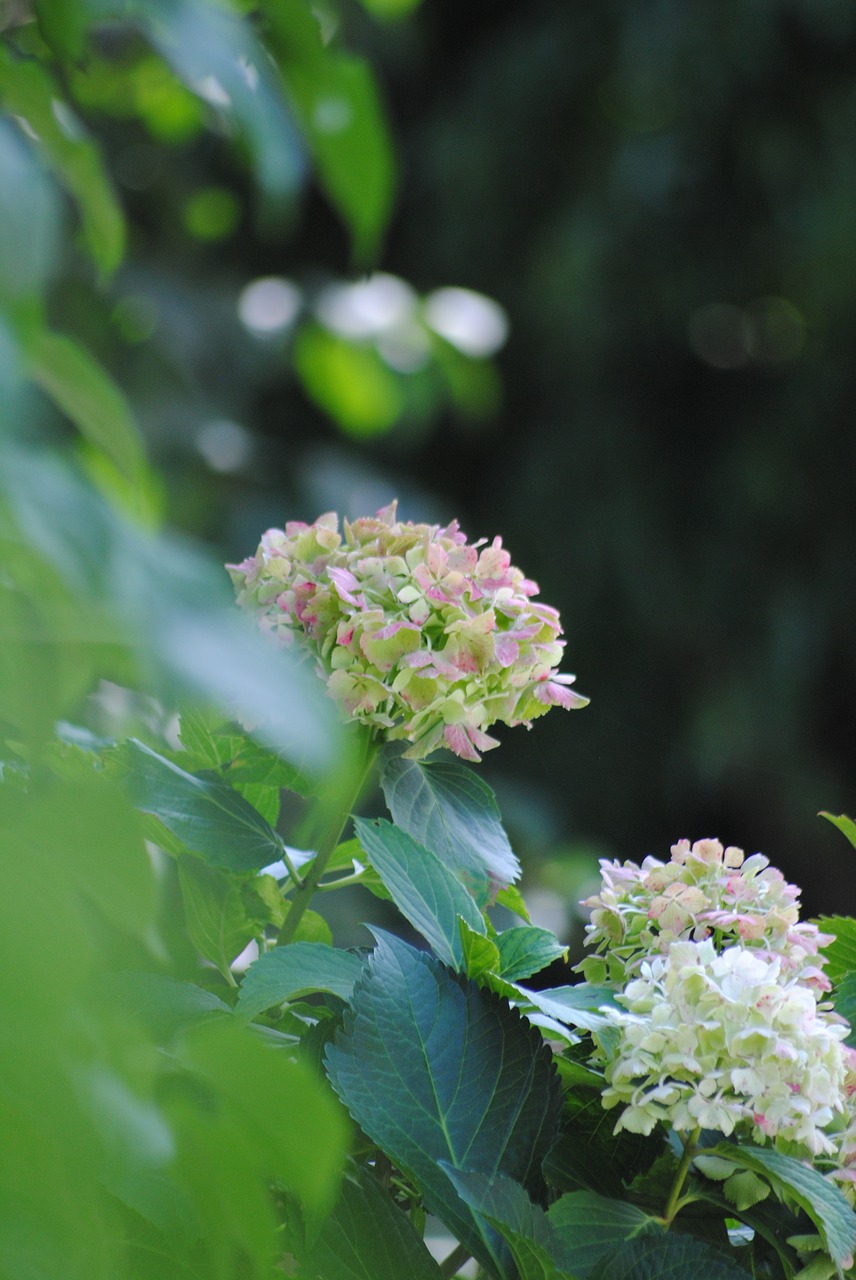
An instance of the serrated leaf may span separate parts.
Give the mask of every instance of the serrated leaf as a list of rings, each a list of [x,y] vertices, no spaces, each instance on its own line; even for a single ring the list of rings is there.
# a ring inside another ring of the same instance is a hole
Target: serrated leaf
[[[340,1197],[332,1213],[325,1222],[319,1238],[307,1256],[301,1260],[301,1276],[309,1280],[442,1280],[442,1272],[405,1214],[394,1204],[389,1195],[368,1171],[354,1169],[343,1181]]]
[[[555,1130],[561,1099],[550,1055],[536,1032],[501,999],[391,936],[378,932],[378,944],[356,989],[344,1027],[327,1051],[327,1072],[336,1091],[360,1126],[419,1187],[429,1210],[436,1213],[485,1266],[506,1276],[511,1259],[494,1231],[461,1199],[440,1163],[487,1174],[503,1173],[525,1184],[534,1176]]]
[[[511,885],[499,891],[496,896],[496,904],[504,907],[524,920],[527,924],[531,924],[531,919],[523,897],[517,885]]]
[[[449,868],[465,870],[475,877],[473,892],[480,907],[486,905],[490,884],[504,888],[519,877],[520,868],[503,827],[493,791],[478,775],[462,764],[442,761],[415,761],[404,758],[397,747],[389,746],[381,752],[380,781],[394,824],[435,853]]]
[[[827,975],[834,984],[838,984],[849,973],[856,972],[856,920],[850,917],[836,916],[822,916],[815,921],[822,933],[834,935],[834,941],[821,949],[827,958],[825,969]]]
[[[82,123],[73,112],[62,91],[45,66],[33,59],[15,58],[8,48],[0,48],[0,100],[8,114],[23,117],[35,134],[48,165],[79,206],[88,251],[99,268],[110,275],[123,257],[125,242],[124,216],[104,167],[98,147],[89,137]]]
[[[505,930],[496,937],[500,960],[498,973],[509,982],[515,982],[537,973],[555,960],[567,955],[567,947],[562,945],[551,931],[533,926],[522,926]]]
[[[843,814],[836,816],[826,811],[821,811],[820,815],[828,820],[842,832],[854,848],[856,848],[856,822],[848,816]]]
[[[190,774],[134,738],[123,747],[122,755],[129,768],[127,783],[135,805],[142,811],[153,815],[190,851],[210,866],[233,871],[255,871],[281,860],[283,846],[279,836],[245,799],[228,786],[207,781]]]
[[[551,1206],[546,1215],[556,1238],[562,1246],[561,1256],[565,1266],[581,1279],[589,1274],[603,1256],[622,1242],[640,1235],[662,1233],[662,1227],[654,1217],[625,1200],[608,1198],[589,1190],[581,1190],[566,1194]]]
[[[827,1250],[839,1265],[843,1266],[856,1248],[856,1216],[842,1192],[817,1171],[799,1160],[767,1148],[721,1143],[713,1150],[713,1154],[721,1155],[739,1165],[763,1176],[770,1182],[777,1195],[799,1205],[809,1216],[823,1236]]]
[[[735,1206],[737,1210],[741,1212],[751,1208],[765,1199],[770,1193],[770,1185],[750,1170],[742,1170],[732,1174],[723,1185],[723,1192],[727,1200]]]
[[[138,480],[144,465],[144,447],[127,400],[117,384],[87,351],[68,336],[41,329],[28,343],[26,355],[31,376],[90,443],[103,451],[129,479]]]
[[[847,1020],[850,1025],[851,1030],[845,1042],[849,1047],[856,1047],[856,972],[852,972],[845,975],[838,984],[832,996],[833,1004],[836,1012]]]
[[[589,1274],[586,1280],[687,1280],[691,1277],[705,1277],[709,1280],[747,1280],[747,1272],[724,1251],[687,1235],[666,1233],[656,1237],[648,1236],[635,1239],[606,1254]]]
[[[466,1202],[499,1232],[508,1245],[520,1280],[573,1280],[564,1266],[561,1243],[557,1241],[547,1216],[541,1208],[533,1204],[523,1187],[508,1177],[448,1169],[450,1178]]]
[[[314,992],[327,992],[347,1001],[351,998],[354,986],[362,971],[363,959],[349,952],[320,943],[296,942],[286,946],[274,948],[261,956],[247,970],[241,985],[236,1011],[244,1017],[251,1018],[276,1005]]]
[[[197,860],[186,856],[179,859],[178,869],[189,936],[193,944],[204,958],[212,962],[228,980],[231,964],[260,930],[259,921],[248,916],[242,892],[245,878],[208,866]]]
[[[237,789],[252,786],[291,790],[301,795],[308,795],[312,785],[296,766],[257,743],[240,729],[238,725],[226,720],[216,711],[195,707],[182,711],[179,734],[183,746],[196,759],[199,768],[223,769],[224,779]]]
[[[475,933],[484,933],[485,925],[478,907],[455,875],[432,853],[385,819],[368,820],[354,819],[357,838],[400,911],[430,944],[440,959],[459,971],[465,964],[458,920],[460,916]]]

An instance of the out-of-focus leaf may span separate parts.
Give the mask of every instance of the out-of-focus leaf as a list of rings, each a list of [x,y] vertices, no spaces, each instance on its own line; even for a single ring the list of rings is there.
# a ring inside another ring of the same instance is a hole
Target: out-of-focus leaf
[[[383,20],[403,18],[417,8],[422,0],[361,0],[365,9],[374,16]]]
[[[124,395],[106,372],[82,347],[69,337],[43,330],[30,341],[27,351],[29,369],[34,379],[91,443],[103,450],[129,478],[137,478],[144,464],[143,445]]]
[[[57,253],[60,222],[60,210],[57,194],[19,130],[8,120],[0,118],[0,224],[4,232],[0,236],[0,302],[14,300],[36,293],[44,287],[53,269]]]
[[[35,133],[50,168],[74,198],[80,210],[87,246],[92,259],[103,272],[112,273],[122,259],[125,243],[125,227],[123,214],[103,165],[98,147],[88,136],[47,69],[33,59],[15,59],[9,49],[0,46],[0,101],[9,113],[21,116]]]
[[[344,1029],[327,1051],[328,1073],[336,1090],[360,1126],[422,1190],[426,1203],[491,1271],[507,1272],[508,1253],[494,1231],[463,1202],[440,1163],[487,1173],[502,1172],[525,1183],[534,1176],[557,1123],[560,1100],[557,1078],[540,1036],[502,1000],[389,935],[379,934],[379,941],[356,988]]]
[[[248,802],[227,786],[195,777],[133,738],[123,749],[122,756],[128,770],[127,784],[134,803],[143,812],[153,814],[192,852],[210,866],[232,871],[256,871],[281,859],[283,845],[279,836]]]
[[[269,950],[250,966],[242,982],[236,1010],[243,1016],[251,1018],[278,1004],[315,992],[328,992],[348,1001],[363,968],[363,959],[341,949],[314,942],[298,942]]]
[[[264,12],[289,92],[294,101],[318,167],[321,185],[349,228],[356,260],[364,264],[376,255],[391,206],[394,184],[394,163],[391,142],[380,97],[371,69],[362,59],[324,45],[316,17],[308,8],[282,5],[276,0],[264,0]]]
[[[294,197],[302,181],[305,168],[301,144],[272,61],[254,36],[250,23],[224,6],[202,0],[128,0],[120,5],[113,0],[89,0],[90,7],[104,15],[132,18],[186,86],[223,117],[234,122],[241,131],[251,155],[259,183],[266,194],[277,202]]]
[[[114,1006],[123,1010],[131,1018],[139,1022],[156,1041],[170,1038],[184,1026],[212,1015],[232,1015],[229,1006],[213,993],[203,988],[159,973],[140,970],[136,971],[120,971],[102,975],[95,985],[95,995],[103,995]]]
[[[233,875],[190,858],[179,858],[178,867],[188,931],[192,942],[203,957],[213,963],[225,977],[229,977],[231,963],[261,930],[260,921],[248,913],[242,893],[245,877]]]
[[[479,905],[485,905],[488,890],[487,878],[503,887],[518,878],[521,870],[503,827],[493,791],[473,770],[459,763],[438,760],[416,761],[404,758],[397,743],[381,753],[381,785],[395,824],[437,855],[448,866],[473,873],[484,885],[483,895],[473,887]]]
[[[404,409],[404,396],[397,377],[384,363],[373,347],[349,342],[311,323],[301,329],[294,347],[294,358],[296,370],[309,397],[346,432],[357,437],[368,437],[388,432],[399,419]]]
[[[462,884],[437,857],[388,821],[354,819],[355,832],[371,864],[378,873],[400,911],[430,944],[439,958],[458,971],[464,967],[463,947],[458,922],[459,916],[474,932],[483,933],[485,928],[480,911]]]
[[[393,1202],[376,1178],[367,1172],[355,1169],[343,1182],[340,1197],[333,1212],[325,1222],[319,1238],[305,1259],[301,1259],[301,1275],[307,1280],[366,1280],[369,1260],[371,1268],[371,1280],[434,1280],[441,1280],[442,1273],[408,1218]]]
[[[846,815],[842,814],[837,816],[822,810],[820,815],[828,820],[842,832],[854,848],[856,848],[856,822]]]
[[[308,1069],[276,1052],[239,1023],[211,1020],[188,1030],[177,1056],[185,1065],[210,1082],[232,1108],[256,1147],[258,1163],[279,1179],[312,1210],[324,1213],[334,1203],[347,1140],[347,1125],[339,1106],[323,1085]]]
[[[83,51],[85,36],[89,20],[87,6],[79,0],[37,0],[35,10],[41,32],[48,43],[72,61],[79,58]]]

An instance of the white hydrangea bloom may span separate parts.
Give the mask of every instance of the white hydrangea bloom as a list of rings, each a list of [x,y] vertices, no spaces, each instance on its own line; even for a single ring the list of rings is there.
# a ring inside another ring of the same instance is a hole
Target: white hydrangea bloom
[[[812,988],[783,972],[781,957],[766,958],[756,950],[735,945],[718,954],[712,941],[674,941],[666,954],[644,961],[638,974],[617,997],[626,1011],[604,1010],[618,1032],[617,1044],[608,1036],[596,1037],[608,1087],[603,1094],[604,1107],[624,1106],[615,1128],[648,1134],[660,1120],[683,1132],[705,1127],[729,1135],[738,1128],[756,1141],[779,1140],[800,1145],[813,1155],[834,1152],[836,1146],[825,1131],[845,1105],[847,1025],[817,1002]]]

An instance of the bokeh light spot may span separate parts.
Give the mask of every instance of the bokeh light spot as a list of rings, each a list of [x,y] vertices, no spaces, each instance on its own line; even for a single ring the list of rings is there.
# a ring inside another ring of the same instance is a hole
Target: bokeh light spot
[[[238,315],[245,327],[257,335],[269,335],[278,333],[291,325],[299,315],[302,305],[302,292],[291,280],[280,277],[262,277],[252,282],[243,289],[238,300]]]
[[[472,290],[454,287],[445,287],[432,292],[425,300],[425,319],[430,327],[464,354],[474,357],[486,357],[495,354],[506,342],[509,330],[507,315],[502,307],[494,300]]]

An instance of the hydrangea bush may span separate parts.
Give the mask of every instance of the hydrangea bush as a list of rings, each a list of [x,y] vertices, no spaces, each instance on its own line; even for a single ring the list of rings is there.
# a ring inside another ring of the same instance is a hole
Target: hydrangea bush
[[[660,1275],[813,1280],[856,1274],[856,1061],[848,1016],[856,1006],[856,923],[840,917],[803,921],[798,890],[764,857],[711,839],[676,842],[667,860],[603,861],[599,891],[589,898],[585,956],[572,971],[564,940],[531,922],[514,878],[518,867],[492,793],[469,764],[497,742],[487,732],[494,724],[527,725],[550,708],[585,705],[561,671],[561,621],[496,540],[470,543],[458,527],[402,522],[393,503],[372,517],[341,523],[334,514],[266,532],[255,555],[229,569],[240,603],[278,650],[285,680],[296,660],[313,666],[362,748],[333,778],[306,777],[293,761],[271,754],[245,729],[197,706],[183,712],[178,742],[130,743],[108,757],[147,819],[149,836],[176,860],[189,937],[208,967],[164,990],[174,1021],[227,1018],[255,1024],[274,1060],[302,1060],[323,1077],[357,1127],[334,1207],[325,1215],[276,1177],[271,1266],[252,1275],[292,1275],[304,1280],[443,1280],[475,1258],[478,1276],[506,1280],[647,1280]],[[358,885],[405,921],[412,941],[403,942],[389,913],[368,951],[337,948],[318,902]],[[349,816],[367,803],[375,776],[393,819]],[[161,1213],[146,1244],[167,1252]],[[251,941],[257,954],[245,972],[235,959]],[[279,815],[282,790],[292,791],[287,822]],[[175,1043],[165,1036],[165,1060],[175,1061]],[[834,819],[856,844],[856,826]]]

